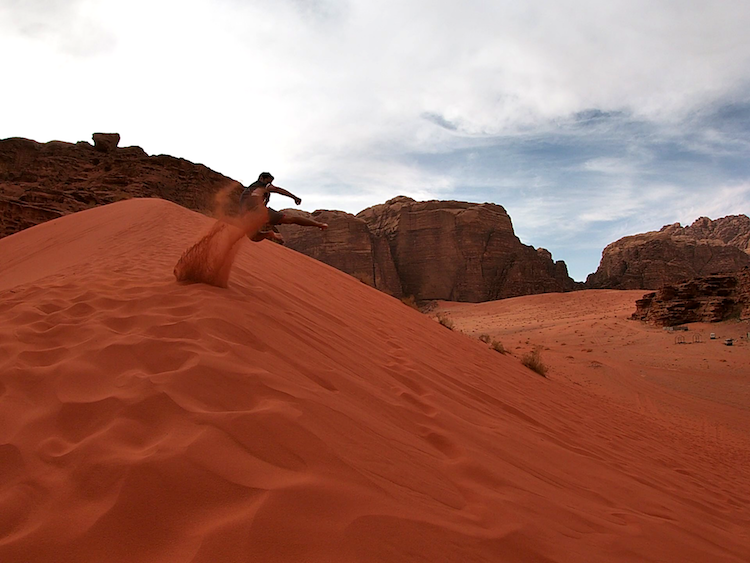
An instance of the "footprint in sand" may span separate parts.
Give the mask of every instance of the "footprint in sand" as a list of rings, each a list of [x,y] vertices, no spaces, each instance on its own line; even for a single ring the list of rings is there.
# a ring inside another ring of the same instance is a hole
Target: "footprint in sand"
[[[427,391],[420,383],[416,381],[413,374],[417,374],[415,369],[405,368],[393,362],[388,362],[385,366],[386,370],[391,377],[406,387],[411,391],[421,397],[426,395]]]
[[[420,437],[446,457],[450,459],[457,459],[463,455],[463,449],[452,439],[440,432],[428,427],[422,426],[420,429]]]
[[[419,375],[414,363],[407,357],[404,349],[400,343],[394,339],[389,339],[387,342],[391,359],[385,364],[385,368],[392,377],[421,397],[427,393],[426,389],[417,381]]]
[[[399,396],[410,405],[415,407],[428,416],[433,417],[438,413],[438,409],[410,393],[406,391],[402,391]]]

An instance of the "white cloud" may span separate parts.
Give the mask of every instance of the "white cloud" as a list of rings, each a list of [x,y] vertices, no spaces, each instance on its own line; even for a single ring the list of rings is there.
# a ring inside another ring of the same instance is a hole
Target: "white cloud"
[[[21,32],[35,21],[63,36],[74,52],[81,53],[103,34],[111,34],[108,48],[117,50],[108,59],[81,63],[68,82],[119,90],[118,101],[128,101],[142,114],[156,114],[158,127],[140,129],[145,138],[157,138],[165,146],[184,146],[184,122],[201,115],[192,143],[207,154],[216,153],[204,138],[218,133],[263,155],[284,152],[290,161],[321,152],[345,152],[363,145],[411,151],[442,140],[421,117],[425,112],[441,116],[469,135],[507,133],[591,107],[623,109],[661,119],[692,109],[696,103],[741,86],[750,77],[750,49],[743,40],[750,14],[744,2],[729,1],[719,7],[702,3],[644,2],[531,2],[521,6],[511,2],[407,2],[326,1],[246,2],[191,0],[183,2],[133,0],[128,2],[81,0],[65,10],[64,24],[55,24],[66,3],[56,1],[48,15],[18,2],[6,2]],[[252,142],[262,129],[265,142]]]
[[[596,172],[609,175],[629,177],[636,173],[638,170],[633,164],[631,160],[622,158],[601,157],[587,160],[581,168],[587,172]]]

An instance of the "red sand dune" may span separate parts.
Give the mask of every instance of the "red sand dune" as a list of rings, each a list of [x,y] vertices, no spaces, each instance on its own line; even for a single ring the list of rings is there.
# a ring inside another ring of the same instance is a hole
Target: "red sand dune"
[[[750,459],[746,428],[730,428],[707,417],[703,428],[660,408],[639,409],[620,397],[613,397],[554,369],[547,380],[464,334],[448,331],[430,318],[332,268],[276,244],[241,241],[227,289],[175,282],[172,270],[182,253],[213,225],[213,220],[157,199],[126,201],[67,216],[0,240],[0,505],[0,561],[5,562],[453,562],[746,561],[750,559]],[[747,423],[747,405],[724,405]]]

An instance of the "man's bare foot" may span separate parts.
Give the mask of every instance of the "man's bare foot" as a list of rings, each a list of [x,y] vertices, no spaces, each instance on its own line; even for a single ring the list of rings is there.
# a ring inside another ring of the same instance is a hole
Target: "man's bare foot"
[[[324,223],[319,226],[319,228],[322,230],[326,230],[328,228],[328,224]]]

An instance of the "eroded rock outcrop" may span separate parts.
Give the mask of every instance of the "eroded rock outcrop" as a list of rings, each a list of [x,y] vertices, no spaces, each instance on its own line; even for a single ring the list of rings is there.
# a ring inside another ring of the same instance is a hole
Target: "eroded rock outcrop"
[[[632,314],[633,319],[649,322],[662,326],[672,326],[695,322],[717,322],[733,318],[742,320],[750,318],[750,270],[744,270],[735,274],[700,277],[682,283],[667,285],[658,291],[644,295],[642,299],[636,301],[636,311]]]
[[[215,194],[240,184],[202,165],[165,155],[149,156],[139,147],[117,148],[119,134],[103,134],[96,143],[104,150],[98,150],[88,142],[81,142],[74,144],[56,141],[45,143],[19,138],[0,140],[0,238],[61,215],[132,197],[161,197],[197,211],[209,213],[216,207]]]
[[[478,204],[453,201],[434,201],[418,202],[406,197],[397,197],[383,204],[366,209],[357,215],[367,223],[373,233],[387,241],[405,294],[421,299],[439,299],[476,302],[537,293],[573,290],[577,285],[568,275],[564,261],[553,262],[548,252],[525,245],[515,236],[510,218],[502,206],[488,203]]]
[[[291,225],[281,225],[279,229],[286,241],[287,246],[347,273],[369,285],[396,297],[403,297],[402,287],[391,256],[389,247],[384,239],[373,234],[363,220],[348,213],[340,211],[319,210],[312,214],[297,210],[284,209],[285,213],[313,217],[315,220],[329,224],[329,228],[325,231],[314,228]]]
[[[726,217],[713,221],[703,216],[688,227],[682,227],[678,224],[668,225],[657,231],[625,237],[609,245],[604,249],[599,267],[595,273],[588,276],[586,286],[590,288],[631,289],[657,289],[666,284],[673,284],[692,278],[715,274],[737,272],[750,265],[750,218],[744,215]]]
[[[679,223],[663,227],[662,231],[673,235],[682,235],[698,240],[719,240],[728,245],[737,247],[746,252],[750,252],[750,217],[743,215],[731,215],[716,220],[712,220],[706,217],[702,217],[693,222],[690,226],[681,227]]]
[[[354,242],[361,260],[355,269],[353,262],[339,268],[359,278],[376,279],[374,286],[397,295],[411,295],[420,300],[438,299],[475,302],[536,293],[573,290],[578,286],[568,275],[564,261],[553,262],[548,251],[524,245],[514,234],[510,218],[501,206],[492,204],[476,204],[452,201],[436,201],[418,202],[408,197],[397,197],[385,203],[367,209],[354,216],[345,214],[346,236],[336,235],[337,229],[331,228],[325,232],[289,226],[283,230],[289,246],[307,254],[316,248],[326,248],[327,256],[309,254],[335,266],[335,254],[346,254],[346,247]],[[338,237],[338,242],[326,246],[325,238]],[[326,221],[332,215],[320,215],[316,219]],[[393,284],[393,272],[398,285]]]
[[[92,136],[95,149],[101,152],[113,152],[117,147],[120,140],[120,135],[117,133],[94,133]]]

